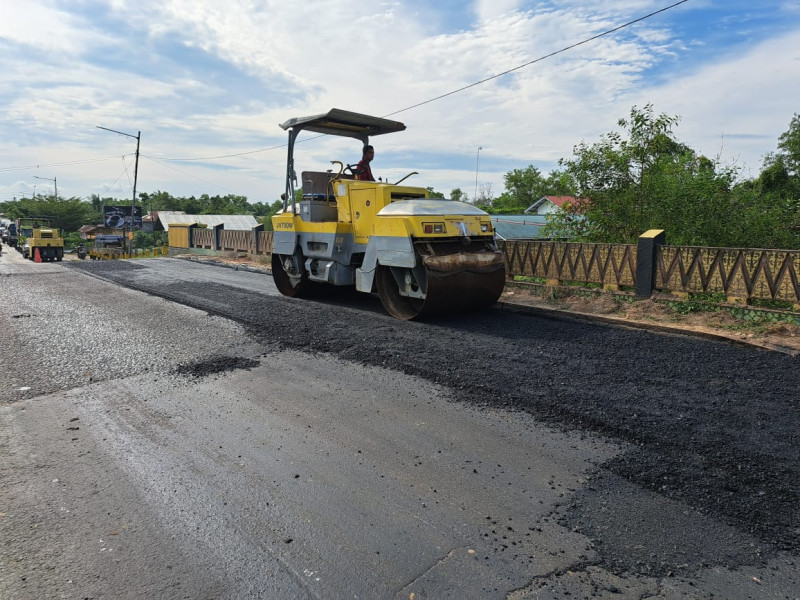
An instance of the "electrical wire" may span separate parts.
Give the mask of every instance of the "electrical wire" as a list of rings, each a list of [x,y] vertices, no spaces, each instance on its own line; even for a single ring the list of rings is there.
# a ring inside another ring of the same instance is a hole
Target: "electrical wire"
[[[0,168],[0,172],[7,172],[34,169],[44,167],[51,167],[70,166],[95,163],[111,160],[115,160],[119,158],[119,156],[110,156],[106,157],[76,161],[72,161],[44,164],[37,164],[25,166],[11,167],[6,167]],[[125,156],[129,156],[132,154],[124,155]]]
[[[133,186],[133,182],[131,179],[130,173],[129,173],[127,164],[123,158],[123,163],[124,173],[128,179],[129,185],[132,190]]]
[[[392,112],[385,114],[384,117],[396,115],[465,91],[503,76],[509,74],[614,33],[665,12],[685,3],[690,0],[680,0],[672,4],[578,42],[483,79],[451,91]],[[152,157],[145,157],[150,160],[167,168],[172,168],[161,161],[178,162],[204,161],[238,157],[285,148],[287,144],[279,145],[237,153],[209,157],[191,158],[165,158],[158,160]],[[18,167],[12,167],[0,168],[0,172],[5,172],[43,167],[69,166],[115,159],[118,157],[106,157],[82,161],[75,161]],[[226,189],[191,175],[185,174],[207,184],[224,190]],[[320,135],[301,141],[308,141],[324,136]]]
[[[580,41],[517,66],[454,90],[384,115],[384,118],[402,113],[459,93],[532,65],[614,33],[677,7],[690,0],[680,0],[672,4]],[[212,157],[198,158],[166,158],[161,160],[174,161],[189,161],[212,160],[235,157],[285,148],[287,144],[280,145],[239,153]],[[325,137],[323,135],[313,137],[301,141],[309,141],[318,137]]]
[[[605,31],[596,35],[520,65],[449,92],[396,111],[384,115],[384,117],[392,116],[433,102],[447,97],[477,86],[552,57],[611,34],[637,23],[674,8],[689,1],[690,0],[681,0],[669,6],[660,9],[616,27]]]
[[[279,149],[285,147],[287,144],[282,144],[276,146],[232,154],[211,157],[191,158],[165,158],[160,160],[165,160],[177,162],[199,161],[208,160],[214,160],[218,159],[236,157],[269,151]],[[151,156],[150,160],[155,160]]]
[[[116,180],[106,187],[99,195],[101,197],[105,194],[120,180],[123,175],[127,173],[127,167],[124,161],[124,157],[122,158],[123,164],[123,170],[120,174],[116,179]]]
[[[183,172],[152,157],[142,154],[139,155],[163,167],[187,177],[195,179],[201,182],[228,192],[235,195],[243,195],[222,186],[220,186],[188,173]]]

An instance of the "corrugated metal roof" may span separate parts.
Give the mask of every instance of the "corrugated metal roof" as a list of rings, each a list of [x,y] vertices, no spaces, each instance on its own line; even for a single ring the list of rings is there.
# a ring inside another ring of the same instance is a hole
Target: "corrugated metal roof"
[[[574,205],[588,202],[588,198],[577,198],[574,196],[544,196],[525,209],[526,214],[535,212],[544,202],[548,201],[550,202],[559,208],[563,208],[565,203],[569,203]]]
[[[540,237],[541,228],[547,223],[547,216],[531,215],[493,215],[491,218],[495,233],[497,238],[502,240],[525,239],[535,239]]]
[[[205,224],[210,228],[220,224],[224,224],[224,229],[229,230],[250,230],[260,223],[251,215],[192,215],[184,213],[180,211],[158,211],[158,219],[165,230],[168,231],[170,224],[200,223]]]
[[[405,125],[400,122],[352,112],[334,108],[323,114],[293,118],[288,120],[280,125],[284,130],[291,128],[302,129],[325,134],[361,138],[406,130]]]

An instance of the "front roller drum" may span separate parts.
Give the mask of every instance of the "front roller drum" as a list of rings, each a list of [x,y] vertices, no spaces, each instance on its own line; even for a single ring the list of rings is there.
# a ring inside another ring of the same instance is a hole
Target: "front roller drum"
[[[379,266],[376,275],[376,285],[383,307],[395,318],[409,320],[429,315],[463,311],[488,307],[497,302],[505,286],[505,267],[500,255],[484,255],[473,261],[467,256],[424,257],[423,261],[424,269],[403,269]],[[401,293],[400,281],[411,273],[416,277],[418,285],[416,289],[418,297]]]

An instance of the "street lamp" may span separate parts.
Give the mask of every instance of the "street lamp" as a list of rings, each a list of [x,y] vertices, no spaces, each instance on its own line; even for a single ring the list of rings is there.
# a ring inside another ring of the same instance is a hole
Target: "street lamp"
[[[476,202],[477,200],[478,183],[479,161],[480,152],[482,149],[482,147],[478,147],[477,149],[476,164],[476,168],[475,189],[474,200],[472,201]]]
[[[129,255],[133,255],[133,227],[135,216],[135,211],[136,191],[138,175],[138,164],[141,132],[139,131],[136,136],[115,130],[99,126],[95,126],[98,128],[132,138],[137,140],[137,143],[135,157],[135,166],[133,190],[133,195],[131,205],[130,239],[129,251]]]
[[[41,180],[45,180],[54,182],[54,186],[55,198],[56,202],[58,200],[57,183],[57,178],[47,178],[36,176],[33,177]],[[34,198],[35,196],[35,191],[34,193]]]

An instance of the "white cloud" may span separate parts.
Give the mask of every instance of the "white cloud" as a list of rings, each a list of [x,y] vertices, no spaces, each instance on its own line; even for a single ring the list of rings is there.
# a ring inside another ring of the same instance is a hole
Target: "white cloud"
[[[476,0],[474,9],[479,21],[484,23],[518,9],[521,3],[520,0]]]
[[[415,12],[404,2],[371,5],[355,0],[229,0],[223,4],[209,0],[94,0],[81,3],[82,14],[69,14],[67,4],[30,0],[0,5],[0,45],[35,44],[35,53],[0,59],[4,145],[0,147],[0,165],[53,164],[67,157],[96,157],[131,152],[129,142],[94,130],[96,124],[131,132],[142,130],[143,152],[156,159],[226,155],[282,144],[286,135],[277,125],[290,117],[318,113],[334,107],[381,115],[440,96],[543,56],[661,6],[654,1],[526,3],[521,0],[480,1],[471,5],[477,20],[460,30],[437,30],[431,11]],[[761,154],[772,149],[796,107],[799,34],[787,34],[730,55],[721,51],[713,64],[676,68],[665,84],[649,84],[651,68],[680,61],[700,39],[684,41],[672,31],[669,21],[657,20],[620,35],[608,36],[393,117],[408,124],[407,132],[377,139],[376,169],[392,177],[419,169],[418,183],[446,191],[459,186],[470,194],[475,184],[475,149],[482,145],[480,182],[500,194],[505,171],[532,163],[547,172],[581,140],[595,141],[635,104],[653,103],[657,111],[684,116],[677,135],[709,156],[718,152],[722,134],[726,135],[724,151],[756,168]],[[273,200],[282,189],[283,149],[215,161],[225,169],[203,163],[143,163],[140,167],[142,191],[162,189],[178,194],[213,192],[206,181],[259,200]],[[121,162],[59,169],[59,189],[82,196],[110,184],[122,173]],[[315,168],[327,168],[330,159],[355,161],[357,147],[342,141],[319,140],[317,149],[306,151]],[[92,6],[107,12],[126,28],[107,32],[89,21]],[[157,54],[175,44],[202,51],[182,60]],[[429,157],[461,157],[461,162],[432,167],[422,162]],[[21,179],[0,172],[0,198]],[[394,152],[410,156],[410,164],[392,166],[386,158]],[[224,78],[212,77],[203,61],[203,52],[217,71],[227,69]],[[119,56],[109,65],[100,60],[111,48]],[[738,136],[766,135],[762,140]]]
[[[74,37],[74,20],[70,14],[53,8],[46,4],[34,1],[17,3],[13,2],[0,2],[0,39],[10,40],[19,44],[35,47],[46,51],[73,54],[77,53],[86,43],[85,37]]]
[[[651,100],[659,112],[681,115],[682,119],[677,131],[679,137],[698,151],[710,157],[719,156],[723,164],[734,164],[744,169],[743,176],[757,177],[761,164],[761,158],[765,153],[776,149],[779,135],[787,130],[793,114],[798,111],[796,99],[800,96],[800,31],[795,31],[771,39],[740,54],[720,56],[717,62],[700,66],[694,72],[677,75],[661,86],[636,92],[628,97],[641,104]]]

